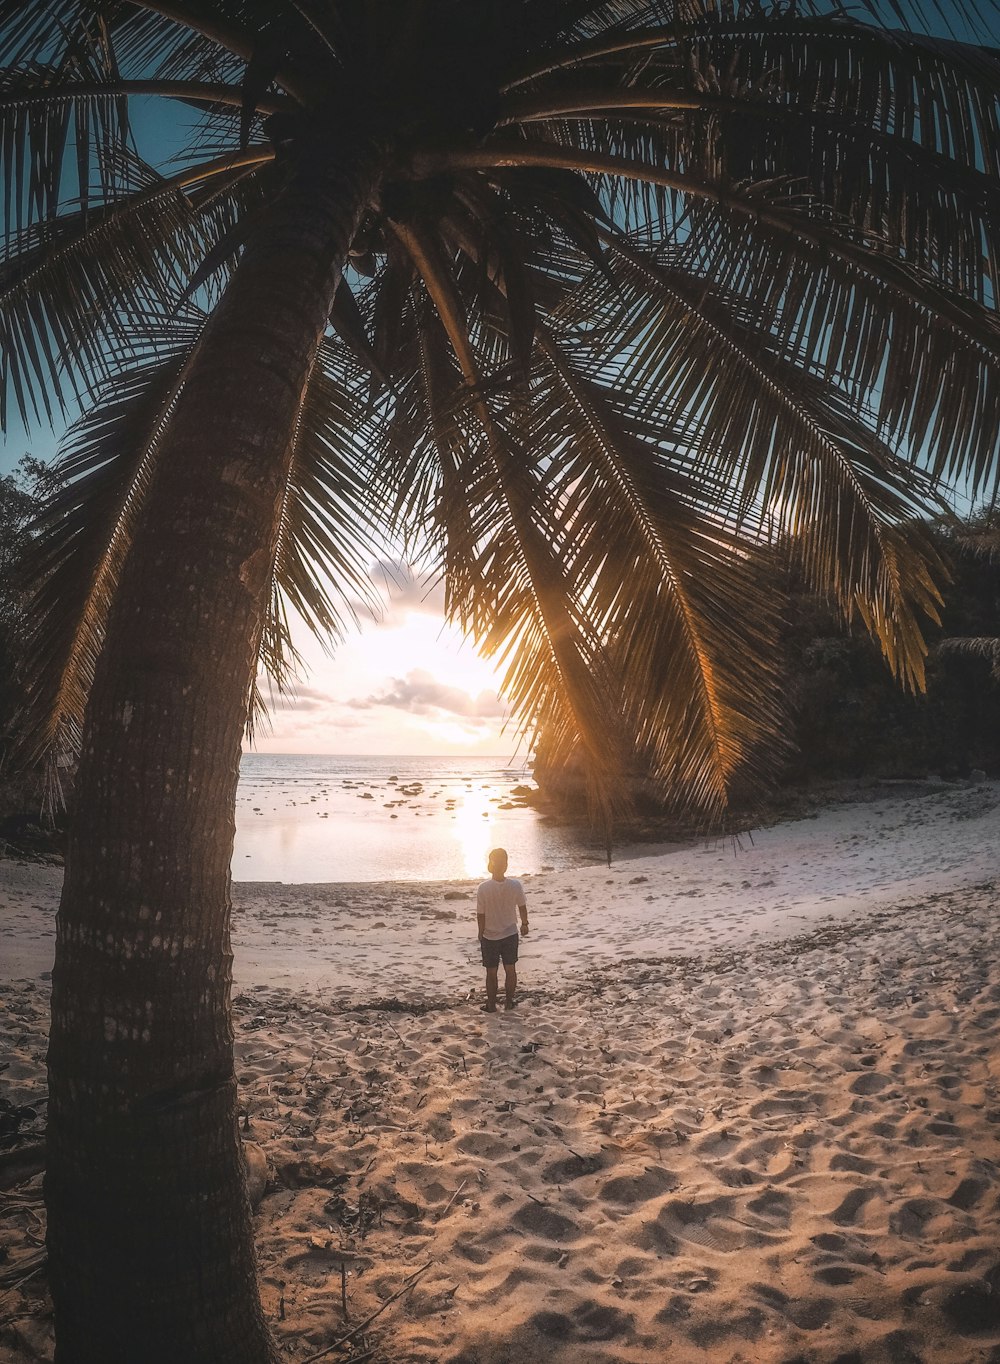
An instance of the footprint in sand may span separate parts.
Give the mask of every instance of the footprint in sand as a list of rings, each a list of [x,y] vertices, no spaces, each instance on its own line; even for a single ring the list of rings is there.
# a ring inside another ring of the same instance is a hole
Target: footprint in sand
[[[546,1205],[533,1200],[521,1207],[513,1216],[512,1221],[523,1230],[546,1239],[565,1243],[578,1240],[582,1234],[578,1226],[568,1218]]]
[[[953,1206],[963,1211],[968,1211],[979,1204],[992,1186],[987,1180],[974,1177],[968,1177],[963,1179],[946,1201]]]
[[[879,1192],[877,1186],[871,1184],[852,1189],[831,1213],[829,1218],[839,1226],[850,1226],[856,1224],[866,1206]]]
[[[792,1210],[792,1199],[788,1194],[774,1189],[767,1189],[746,1204],[748,1211],[765,1221],[781,1227],[790,1226]]]
[[[529,1319],[529,1324],[542,1335],[554,1340],[586,1342],[607,1342],[633,1334],[633,1318],[615,1306],[600,1304],[590,1300],[575,1307],[571,1316],[556,1312],[546,1311],[537,1313]]]
[[[599,1197],[604,1201],[629,1206],[648,1201],[677,1188],[680,1182],[678,1176],[671,1170],[649,1165],[641,1175],[618,1176],[607,1181],[600,1190]]]
[[[575,1154],[547,1165],[541,1172],[541,1179],[547,1183],[560,1184],[568,1183],[601,1169],[606,1164],[606,1157],[601,1153],[589,1156]]]

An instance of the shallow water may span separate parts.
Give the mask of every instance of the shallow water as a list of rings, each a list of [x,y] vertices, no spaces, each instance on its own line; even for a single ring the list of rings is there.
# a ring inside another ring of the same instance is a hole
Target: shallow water
[[[237,832],[232,866],[234,879],[242,881],[281,881],[290,883],[465,879],[486,874],[486,853],[496,845],[509,849],[511,875],[565,868],[601,859],[573,830],[548,824],[532,808],[499,808],[517,802],[513,787],[531,784],[530,771],[499,758],[279,755],[248,753],[243,756],[237,802]]]

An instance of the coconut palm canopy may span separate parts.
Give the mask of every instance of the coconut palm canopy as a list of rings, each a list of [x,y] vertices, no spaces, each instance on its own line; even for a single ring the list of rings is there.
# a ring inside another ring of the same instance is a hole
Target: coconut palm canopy
[[[916,519],[946,480],[961,477],[986,493],[995,487],[1000,416],[1000,187],[997,55],[955,42],[882,26],[873,6],[855,16],[733,0],[374,0],[4,1],[0,6],[4,188],[8,235],[0,271],[5,400],[27,419],[55,416],[82,396],[85,410],[64,443],[65,490],[52,505],[41,540],[36,655],[42,739],[77,733],[115,588],[189,374],[212,343],[211,318],[274,209],[348,166],[356,184],[341,281],[297,411],[259,657],[280,678],[289,657],[288,606],[317,631],[337,634],[363,589],[373,532],[408,537],[445,573],[450,612],[507,666],[505,689],[526,728],[545,731],[556,756],[583,752],[596,806],[608,811],[626,755],[640,753],[666,787],[702,811],[720,809],[738,772],[764,770],[781,722],[773,668],[774,601],[747,548],[780,535],[796,548],[810,583],[875,631],[892,669],[911,686],[922,680],[921,613],[933,613],[940,568]],[[130,107],[153,97],[181,106],[191,127],[183,153],[155,168],[137,154]],[[342,250],[343,223],[316,220],[316,260]]]
[[[282,673],[288,606],[321,631],[341,629],[363,584],[372,527],[410,536],[445,571],[450,610],[508,665],[506,689],[526,726],[544,729],[555,757],[583,753],[596,813],[613,814],[628,755],[637,754],[696,810],[719,810],[742,773],[763,770],[780,721],[771,650],[776,611],[754,547],[777,537],[795,547],[808,581],[869,624],[899,676],[920,684],[920,614],[934,608],[938,567],[918,514],[948,478],[994,491],[1000,410],[998,58],[988,50],[904,32],[904,2],[862,0],[858,15],[717,0],[0,0],[0,141],[8,238],[0,269],[4,394],[27,419],[84,399],[61,470],[68,480],[39,533],[35,649],[40,742],[81,731],[53,971],[46,1168],[48,1272],[60,1360],[270,1364],[278,1357],[256,1294],[230,1022],[229,876],[240,746],[259,662]],[[134,102],[159,98],[190,113],[190,143],[179,159],[153,168],[140,157],[128,123]],[[927,24],[947,14],[988,33],[996,0],[928,1]]]

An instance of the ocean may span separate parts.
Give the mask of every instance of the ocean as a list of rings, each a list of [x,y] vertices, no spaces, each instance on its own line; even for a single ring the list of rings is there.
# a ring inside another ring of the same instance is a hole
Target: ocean
[[[508,848],[511,876],[601,861],[600,852],[588,845],[580,831],[549,823],[532,808],[520,806],[513,788],[532,785],[529,768],[500,758],[303,755],[247,753],[243,754],[237,800],[237,828],[232,868],[233,880],[295,883],[450,880],[486,877],[486,854],[494,845]]]

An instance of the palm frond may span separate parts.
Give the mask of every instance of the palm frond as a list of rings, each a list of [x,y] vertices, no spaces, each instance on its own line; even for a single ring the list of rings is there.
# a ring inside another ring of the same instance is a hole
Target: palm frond
[[[478,365],[454,282],[446,263],[413,225],[394,224],[394,230],[422,278],[462,371],[464,397],[476,425],[463,442],[479,453],[459,471],[462,494],[475,506],[470,527],[463,513],[458,520],[460,555],[447,551],[450,608],[466,626],[477,620],[485,630],[482,651],[507,663],[503,690],[529,725],[543,725],[560,751],[573,743],[582,747],[591,818],[607,830],[628,802],[623,772],[626,750],[611,674],[598,636],[574,605],[552,535],[540,521],[543,511],[535,475],[512,426],[500,420],[481,389]],[[446,505],[440,513],[446,526],[450,520]]]
[[[85,706],[122,567],[158,461],[170,413],[198,351],[205,319],[199,312],[176,317],[166,334],[157,328],[149,337],[149,353],[139,361],[130,356],[128,368],[108,384],[98,403],[71,428],[55,471],[61,484],[39,516],[26,569],[33,592],[30,610],[31,628],[25,662],[27,709],[23,727],[23,744],[32,757],[77,750]]]
[[[67,199],[86,207],[96,178],[106,196],[113,192],[113,178],[108,168],[129,152],[128,103],[110,89],[107,71],[91,72],[78,54],[71,60],[67,54],[58,66],[25,71],[0,71],[0,140],[5,232],[20,231],[34,223],[53,219]],[[50,88],[67,86],[66,66],[81,91],[76,96],[54,97]]]
[[[380,486],[374,465],[364,393],[365,376],[340,345],[328,340],[322,345],[305,389],[293,441],[272,570],[271,607],[262,642],[262,663],[279,686],[285,678],[290,636],[285,624],[289,608],[321,640],[332,645],[356,619],[356,603],[376,610],[377,599],[367,570],[377,548],[384,514],[377,501]]]
[[[889,14],[883,0],[859,0],[851,16],[818,0],[801,0],[793,7],[753,3],[713,3],[709,0],[694,0],[688,4],[634,4],[628,15],[619,14],[616,22],[595,25],[590,31],[562,31],[540,58],[537,53],[524,57],[509,75],[502,92],[508,93],[543,80],[579,71],[589,78],[596,67],[608,65],[625,70],[649,63],[651,53],[670,59],[671,53],[710,39],[747,46],[790,31],[800,33],[814,29],[821,38],[829,31],[831,20],[868,32],[887,33],[895,21],[899,32],[940,51],[951,43],[980,45],[993,43],[1000,11],[994,0],[932,0],[928,5],[915,0],[889,0]],[[715,72],[727,70],[727,64],[720,61]],[[944,32],[946,38],[927,36]]]
[[[932,481],[892,451],[841,392],[787,355],[763,308],[752,306],[744,294],[729,296],[720,286],[667,263],[670,253],[645,253],[616,233],[606,235],[618,267],[625,326],[616,339],[621,355],[614,372],[619,383],[627,384],[649,430],[667,422],[687,433],[691,470],[703,483],[703,502],[710,506],[712,487],[725,491],[715,513],[759,540],[789,536],[798,548],[806,577],[815,590],[832,595],[848,619],[867,601],[889,663],[910,685],[921,685],[924,648],[918,620],[934,613],[938,598],[933,584],[944,572],[920,518],[941,509]],[[591,310],[586,298],[577,305],[584,314]]]
[[[121,0],[102,5],[71,0],[39,0],[27,6],[20,0],[2,0],[0,7],[0,66],[20,67],[46,59],[58,34],[71,49],[99,48],[112,42],[118,63],[149,65],[153,59],[169,56],[176,60],[178,48],[187,48],[187,61],[194,45],[204,62],[211,61],[215,67],[228,56],[246,61],[252,51],[253,33],[231,19],[231,7],[207,3],[126,3]]]
[[[127,348],[131,334],[151,312],[167,312],[178,303],[192,274],[232,222],[232,197],[217,199],[207,210],[195,213],[184,193],[185,187],[210,181],[230,170],[261,164],[260,152],[233,154],[216,163],[191,168],[165,181],[133,159],[130,165],[131,195],[39,223],[7,240],[0,262],[0,337],[3,357],[0,390],[0,425],[6,425],[7,404],[12,396],[25,425],[42,416],[49,420],[80,392],[93,395],[110,374],[109,355]],[[229,182],[230,197],[237,186]]]
[[[641,751],[672,801],[700,814],[718,816],[727,803],[735,776],[747,777],[767,753],[774,763],[780,750],[780,718],[774,665],[775,618],[769,594],[744,546],[721,521],[699,510],[707,503],[700,470],[679,463],[667,427],[661,425],[657,443],[641,439],[631,427],[623,403],[549,333],[539,340],[548,372],[531,396],[535,417],[531,433],[542,449],[557,452],[545,477],[552,497],[560,500],[566,520],[564,553],[581,585],[578,592],[606,638]]]
[[[649,160],[595,152],[569,146],[526,142],[509,146],[418,154],[412,161],[412,172],[418,179],[469,169],[499,172],[510,166],[568,169],[595,177],[608,195],[609,187],[631,180],[714,205],[733,216],[768,228],[774,238],[811,249],[818,255],[859,269],[897,297],[934,311],[952,324],[961,340],[994,348],[997,344],[997,326],[992,316],[961,296],[886,253],[875,250],[861,235],[808,212],[787,193],[787,185],[768,182],[754,186],[738,186],[703,180],[681,171],[663,169]]]
[[[630,808],[629,767],[636,748],[626,729],[626,715],[611,658],[586,602],[579,597],[551,503],[536,464],[522,443],[517,421],[503,421],[492,411],[487,422],[480,407],[475,419],[485,427],[479,459],[481,474],[476,480],[463,470],[461,495],[471,503],[475,546],[473,554],[447,554],[449,607],[462,625],[478,625],[481,652],[504,668],[502,687],[525,733],[545,732],[553,752],[563,760],[581,759],[590,820],[610,842],[611,829]],[[440,513],[446,525],[450,523],[448,504],[443,499]],[[461,512],[458,523],[460,538],[465,531]]]

